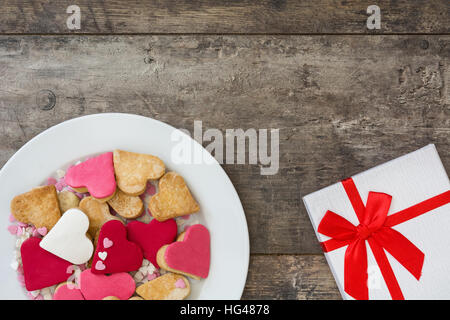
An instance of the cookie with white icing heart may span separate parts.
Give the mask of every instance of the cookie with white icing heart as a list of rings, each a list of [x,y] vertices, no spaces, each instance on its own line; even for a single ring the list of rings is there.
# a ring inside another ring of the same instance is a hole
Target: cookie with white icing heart
[[[11,202],[11,212],[15,219],[20,222],[34,225],[37,228],[41,228],[45,227],[47,231],[51,230],[60,218],[61,216],[56,189],[54,185],[49,185],[35,188],[28,192],[19,195],[13,198]]]
[[[158,157],[151,155],[131,152],[120,150],[114,150],[113,156],[115,173],[118,187],[125,193],[132,196],[137,196],[143,193],[146,188],[147,181],[151,179],[159,179],[165,172],[165,165]]]
[[[100,231],[96,248],[92,263],[92,273],[97,274],[105,274],[121,272],[129,272],[138,270],[141,267],[143,259],[143,254],[141,248],[136,243],[132,242],[127,239],[127,231],[125,227],[121,222],[115,221],[109,221],[103,225]]]
[[[136,293],[140,296],[146,300],[182,300],[186,298],[190,293],[190,284],[188,280],[184,276],[177,274],[171,273],[167,273],[163,275],[152,280],[147,282],[136,289]]]
[[[198,212],[200,208],[198,204],[193,197],[182,176],[174,172],[167,172],[159,181],[159,192],[152,197],[149,202],[149,208],[153,217],[159,221],[164,221],[168,219],[191,214]]]
[[[92,242],[86,237],[86,233],[89,227],[89,219],[80,209],[72,208],[67,211],[59,220],[53,228],[47,234],[40,243],[40,247],[61,258],[74,264],[82,264],[88,261],[92,256],[94,248]]]
[[[172,272],[185,275],[195,279],[205,278],[209,275],[210,259],[210,234],[206,227],[200,224],[196,224],[191,226],[177,238],[177,241],[171,244],[162,246],[158,251],[157,256],[157,264],[163,269]]]

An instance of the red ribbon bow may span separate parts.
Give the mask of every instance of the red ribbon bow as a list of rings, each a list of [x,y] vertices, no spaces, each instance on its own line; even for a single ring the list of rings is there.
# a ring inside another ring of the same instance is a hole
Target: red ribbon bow
[[[344,286],[347,293],[356,299],[368,299],[367,272],[367,259],[366,240],[370,247],[391,295],[392,299],[405,299],[384,250],[388,252],[418,280],[420,279],[425,254],[404,236],[392,227],[444,205],[450,202],[450,190],[399,212],[387,216],[392,198],[386,193],[370,192],[365,206],[353,181],[350,177],[349,179],[341,181],[359,221],[359,225],[355,226],[344,218],[328,210],[319,225],[317,232],[333,238],[321,243],[323,250],[329,252],[344,246],[349,245],[345,251],[344,272]]]

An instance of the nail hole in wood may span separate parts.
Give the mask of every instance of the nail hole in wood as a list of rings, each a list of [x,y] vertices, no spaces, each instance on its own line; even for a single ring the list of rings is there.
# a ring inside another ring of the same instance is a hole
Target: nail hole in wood
[[[54,93],[52,91],[48,90],[42,90],[37,93],[36,98],[36,103],[38,107],[42,110],[49,110],[53,109],[56,103],[56,97]]]

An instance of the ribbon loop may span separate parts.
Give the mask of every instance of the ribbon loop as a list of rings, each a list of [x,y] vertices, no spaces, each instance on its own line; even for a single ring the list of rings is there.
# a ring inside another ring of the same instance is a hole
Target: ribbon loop
[[[344,218],[331,211],[327,211],[319,224],[318,232],[332,239],[320,243],[326,253],[348,245],[345,252],[344,269],[344,286],[347,293],[356,299],[368,299],[367,274],[367,256],[366,241],[368,242],[383,276],[391,296],[394,299],[405,299],[385,253],[387,251],[418,280],[420,280],[425,254],[399,232],[390,227],[394,225],[409,220],[446,204],[450,203],[450,190],[388,217],[388,213],[393,197],[384,193],[370,192],[365,207],[353,180],[349,178],[341,182],[344,188],[360,223],[359,226],[355,226]]]

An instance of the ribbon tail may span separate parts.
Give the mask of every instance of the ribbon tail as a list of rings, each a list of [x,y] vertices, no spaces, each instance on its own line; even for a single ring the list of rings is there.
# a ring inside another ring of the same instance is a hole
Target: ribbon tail
[[[368,240],[370,247],[384,279],[390,294],[393,300],[404,300],[404,297],[396,278],[391,266],[385,253],[382,246],[379,245],[373,238],[369,238]]]
[[[367,269],[367,250],[364,240],[359,239],[349,244],[345,252],[344,279],[344,286],[345,290],[349,295],[358,300],[368,300],[369,297],[367,283],[368,278]]]
[[[419,249],[410,241],[407,238],[397,231],[388,227],[383,227],[380,231],[373,234],[375,241],[388,252],[404,267],[418,280],[420,279],[424,261],[424,253]]]

